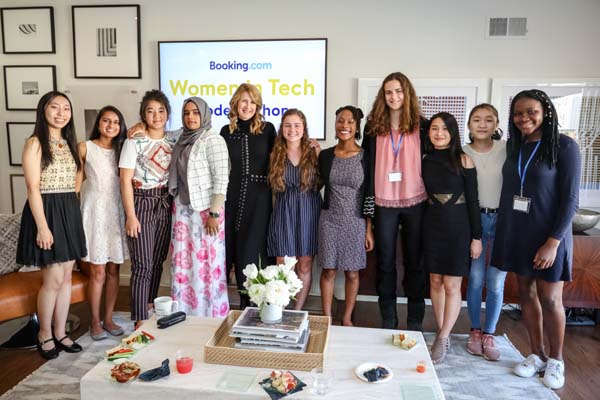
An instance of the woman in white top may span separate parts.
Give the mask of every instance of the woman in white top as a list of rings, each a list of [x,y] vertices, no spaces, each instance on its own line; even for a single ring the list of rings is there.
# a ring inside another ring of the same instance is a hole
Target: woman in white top
[[[506,142],[501,139],[502,132],[499,127],[498,113],[494,105],[483,103],[474,107],[470,112],[468,121],[470,144],[463,146],[463,151],[471,157],[475,164],[477,172],[479,202],[481,207],[482,239],[483,252],[479,258],[472,260],[468,282],[467,297],[468,310],[471,322],[471,329],[466,351],[474,355],[481,356],[488,360],[497,361],[500,357],[500,351],[495,347],[494,334],[499,317],[503,302],[503,292],[506,273],[489,264],[494,241],[502,181],[502,168],[506,158]],[[482,291],[484,284],[486,288],[486,304],[485,321],[483,329],[480,321],[482,297]]]
[[[124,227],[125,223],[120,191],[118,163],[120,152],[126,133],[125,121],[121,112],[116,108],[110,105],[100,109],[88,141],[79,144],[79,153],[84,170],[81,197],[81,210],[88,251],[87,257],[83,258],[90,280],[88,286],[88,298],[92,316],[90,330],[91,337],[95,340],[106,339],[107,333],[116,336],[124,334],[123,328],[115,323],[112,318],[119,288],[119,267],[122,262],[129,257]],[[104,285],[105,287],[105,309],[103,323],[100,318],[100,305]]]

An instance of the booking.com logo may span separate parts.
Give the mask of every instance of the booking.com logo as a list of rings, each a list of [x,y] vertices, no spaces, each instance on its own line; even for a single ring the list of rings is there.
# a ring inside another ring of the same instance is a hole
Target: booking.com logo
[[[268,70],[272,69],[272,64],[269,62],[261,63],[255,62],[251,63],[245,62],[229,61],[220,63],[213,61],[209,61],[209,70],[241,70],[245,72],[249,70]]]

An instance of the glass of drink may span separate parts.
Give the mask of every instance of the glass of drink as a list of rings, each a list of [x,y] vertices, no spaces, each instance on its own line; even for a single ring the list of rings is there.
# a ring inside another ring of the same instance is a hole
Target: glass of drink
[[[323,395],[327,394],[330,388],[333,378],[333,372],[329,370],[325,369],[321,367],[318,367],[311,370],[311,375],[313,379],[313,393],[317,395]]]
[[[186,374],[192,371],[193,365],[193,358],[189,354],[179,349],[176,353],[176,365],[177,371],[181,374]]]

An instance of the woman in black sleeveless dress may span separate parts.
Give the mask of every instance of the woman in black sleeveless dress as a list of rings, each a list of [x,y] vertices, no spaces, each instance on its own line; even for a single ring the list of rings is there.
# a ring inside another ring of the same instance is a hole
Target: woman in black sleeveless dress
[[[423,179],[429,198],[429,205],[425,212],[423,228],[423,249],[425,270],[430,273],[430,294],[438,328],[437,336],[432,348],[431,358],[434,363],[442,363],[450,345],[449,336],[459,314],[461,305],[461,278],[469,274],[470,258],[478,258],[482,249],[476,173],[473,161],[462,152],[458,126],[454,117],[448,113],[439,113],[432,117],[428,136],[424,142],[425,153],[422,164]]]

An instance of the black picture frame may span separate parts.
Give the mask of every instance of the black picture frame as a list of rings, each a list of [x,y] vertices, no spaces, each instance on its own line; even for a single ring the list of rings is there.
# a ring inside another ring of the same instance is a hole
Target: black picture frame
[[[22,166],[21,159],[22,152],[25,140],[30,136],[35,126],[35,122],[6,122],[6,129],[8,148],[10,166]]]
[[[23,207],[27,198],[25,179],[24,174],[10,174],[11,203],[12,213],[14,214],[18,212],[16,207]],[[21,178],[21,184],[22,186],[20,190],[25,192],[24,193],[16,192],[19,188],[16,186],[18,185],[17,178]],[[24,200],[22,204],[18,205],[16,204],[17,200]],[[21,194],[19,199],[16,198],[17,194]]]
[[[56,54],[56,48],[55,37],[54,10],[52,6],[45,7],[10,7],[0,8],[0,20],[2,27],[2,45],[4,54]],[[48,34],[50,37],[43,37]]]
[[[74,73],[74,78],[87,79],[142,79],[141,60],[141,36],[140,5],[134,4],[117,4],[115,5],[82,5],[72,6],[72,22]]]
[[[44,94],[57,89],[56,69],[56,65],[6,65],[3,67],[4,81],[4,89],[6,110],[11,111],[35,111],[39,100]]]

